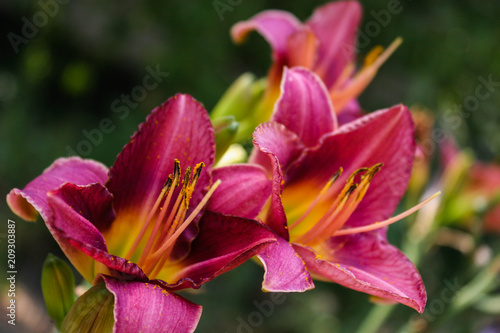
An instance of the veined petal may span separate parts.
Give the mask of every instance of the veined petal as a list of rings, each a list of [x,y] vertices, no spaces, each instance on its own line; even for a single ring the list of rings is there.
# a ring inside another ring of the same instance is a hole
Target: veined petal
[[[214,193],[209,202],[206,209],[227,215],[233,215],[252,219],[257,216],[271,195],[271,181],[268,177],[264,168],[258,165],[240,164],[238,165],[232,165],[219,168],[213,170],[212,177],[216,180],[221,179],[221,184]]]
[[[269,43],[273,50],[273,59],[282,63],[283,66],[287,59],[287,48],[288,38],[293,34],[302,28],[301,22],[294,16],[288,12],[276,10],[268,10],[258,14],[246,21],[239,22],[231,28],[231,35],[234,41],[238,43],[242,42],[250,31],[257,30]]]
[[[308,269],[314,277],[335,282],[352,289],[367,293],[372,295],[404,304],[422,313],[426,303],[427,296],[420,276],[414,265],[407,259],[405,255],[396,248],[389,244],[379,235],[371,233],[364,233],[346,236],[334,237],[319,246],[316,252],[309,248],[294,244],[294,248],[304,260]]]
[[[257,255],[264,267],[265,271],[262,289],[269,292],[302,292],[314,288],[314,284],[311,277],[306,269],[305,264],[295,251],[288,241],[278,236],[277,242],[272,244]]]
[[[118,156],[116,161],[110,170],[110,178],[106,186],[115,196],[114,206],[118,215],[129,207],[149,207],[148,203],[157,198],[169,174],[173,174],[174,160],[178,159],[183,170],[189,167],[193,168],[200,162],[205,162],[197,188],[205,188],[210,182],[209,175],[214,159],[214,139],[213,130],[207,112],[200,103],[194,100],[191,96],[178,94],[170,99],[161,106],[154,109]]]
[[[12,211],[22,218],[28,221],[35,221],[39,213],[46,222],[50,214],[50,210],[47,201],[47,192],[54,190],[66,182],[82,185],[97,183],[104,184],[107,179],[107,168],[100,163],[93,160],[84,160],[79,157],[59,158],[39,176],[29,183],[23,190],[15,189],[11,190],[7,197],[7,202]]]
[[[178,94],[153,111],[139,127],[138,131],[132,136],[130,141],[118,156],[116,161],[110,171],[110,178],[106,186],[114,196],[114,206],[119,223],[115,223],[108,233],[121,236],[119,243],[110,238],[108,246],[115,253],[120,253],[121,248],[129,248],[152,207],[169,175],[174,173],[174,159],[180,160],[180,167],[185,171],[189,166],[192,170],[198,163],[205,163],[190,203],[190,207],[196,207],[204,195],[207,187],[211,183],[210,175],[212,166],[214,162],[215,146],[213,129],[207,113],[201,104],[188,95]],[[193,223],[182,236],[187,239],[180,239],[188,244],[196,233],[196,223]],[[177,189],[175,196],[181,190]]]
[[[316,37],[313,32],[308,29],[302,29],[293,34],[289,37],[287,42],[288,50],[287,52],[288,56],[288,60],[287,65],[290,67],[301,66],[307,68],[312,68],[316,60],[317,56],[318,41]]]
[[[155,284],[130,281],[124,281],[104,276],[106,287],[115,297],[114,304],[114,315],[115,319],[114,332],[127,333],[144,332],[142,333],[153,332],[194,332],[201,316],[202,307],[164,289],[160,286]]]
[[[304,68],[297,67],[290,69],[285,69],[281,83],[281,94],[275,106],[271,120],[282,124],[297,135],[306,146],[311,147],[315,146],[322,136],[333,131],[337,126],[337,120],[326,88],[319,78],[312,72]]]
[[[288,240],[289,236],[287,228],[287,220],[281,200],[281,195],[284,181],[283,174],[283,170],[285,170],[301,156],[304,149],[304,146],[296,134],[290,131],[282,124],[274,122],[268,122],[258,126],[253,135],[255,148],[268,155],[272,166],[273,178],[271,200],[271,206],[265,219],[266,224],[275,232],[280,236]]]
[[[111,197],[104,187],[99,184],[88,185],[85,187],[80,187],[71,183],[67,183],[54,191],[48,192],[47,197],[48,204],[51,209],[51,215],[46,221],[47,226],[65,254],[75,267],[87,281],[92,282],[96,275],[95,270],[94,262],[91,257],[87,256],[71,243],[71,239],[107,253],[107,247],[104,238],[97,228],[82,214],[91,214],[98,217],[102,217],[102,224],[106,224],[109,217],[108,213],[103,213],[105,209],[100,210],[102,215],[94,214],[92,211],[97,208],[99,203],[104,203],[103,206],[111,208]],[[91,199],[90,193],[94,194],[95,201],[91,202],[85,202],[85,199]],[[71,206],[75,206],[76,210]]]
[[[167,267],[159,274],[159,278],[168,282],[169,289],[180,289],[189,287],[197,288],[202,284],[211,280],[217,276],[236,267],[255,255],[271,243],[276,241],[274,234],[259,222],[238,217],[228,216],[207,211],[199,223],[200,232],[191,245],[191,250],[187,258],[174,266]]]
[[[370,167],[379,163],[383,163],[381,169],[373,179],[365,196],[347,222],[346,226],[361,226],[384,220],[390,217],[396,208],[407,186],[412,167],[415,148],[414,135],[414,125],[408,108],[402,105],[398,105],[391,108],[371,113],[341,127],[331,135],[323,137],[319,147],[307,151],[303,159],[292,167],[286,175],[289,182],[301,182],[306,183],[316,179],[318,184],[324,184],[342,167],[344,171],[336,183],[342,185],[349,176],[356,170],[363,167]]]
[[[317,61],[314,67],[314,71],[319,74],[329,89],[332,86],[345,68],[354,58],[356,47],[356,30],[360,23],[362,11],[361,5],[356,1],[335,1],[316,9],[312,16],[306,24],[313,32],[319,41],[319,45]]]
[[[299,137],[296,134],[289,130],[282,124],[275,122],[266,122],[257,127],[253,134],[253,142],[255,147],[267,155],[273,155],[279,163],[280,169],[285,170],[293,164],[302,154],[305,148]]]
[[[108,229],[114,217],[112,209],[112,196],[101,184],[93,184],[85,186],[78,186],[70,183],[66,183],[58,189],[48,193],[48,201],[52,213],[46,224],[63,251],[75,267],[87,281],[92,282],[99,273],[111,274],[120,278],[146,280],[146,276],[138,266],[124,259],[108,254],[106,243],[99,229]],[[96,261],[102,263],[103,265],[96,264]]]

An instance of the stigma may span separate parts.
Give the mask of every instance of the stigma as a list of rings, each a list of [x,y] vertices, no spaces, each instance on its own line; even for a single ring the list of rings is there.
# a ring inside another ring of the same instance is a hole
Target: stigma
[[[159,273],[164,266],[169,263],[170,254],[176,241],[182,233],[195,219],[198,214],[206,205],[208,201],[219,185],[221,180],[216,181],[209,189],[197,206],[188,213],[190,202],[204,166],[203,162],[196,165],[193,170],[188,166],[182,176],[180,162],[175,158],[173,174],[169,175],[164,184],[160,193],[143,223],[140,231],[126,256],[127,259],[132,258],[139,248],[143,247],[137,262],[146,275],[151,278]]]

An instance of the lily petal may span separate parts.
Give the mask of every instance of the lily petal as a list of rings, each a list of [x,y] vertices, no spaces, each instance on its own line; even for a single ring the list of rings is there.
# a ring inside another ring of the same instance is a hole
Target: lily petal
[[[114,332],[119,332],[130,333],[141,332],[145,333],[150,332],[194,332],[201,316],[202,307],[164,289],[160,286],[153,284],[138,282],[130,282],[118,280],[107,276],[103,276],[106,287],[115,297],[114,304],[114,315],[115,319]]]
[[[269,292],[302,292],[314,288],[314,284],[311,277],[306,268],[304,263],[288,241],[278,236],[277,242],[272,244],[257,255],[264,267],[265,271],[262,289]]]
[[[316,65],[313,70],[320,75],[328,88],[332,87],[337,79],[349,62],[353,61],[356,48],[356,30],[360,23],[362,12],[361,5],[356,1],[335,1],[316,9],[311,17],[306,24],[313,32],[319,41],[319,46]]]
[[[363,116],[364,114],[361,107],[357,101],[357,100],[353,99],[338,113],[337,118],[339,125],[343,125],[353,121]]]
[[[86,244],[104,252],[108,252],[104,238],[97,228],[82,215],[97,207],[94,204],[100,201],[105,202],[104,206],[110,206],[112,198],[107,191],[102,185],[98,184],[89,185],[85,187],[80,187],[71,183],[67,183],[58,189],[47,194],[47,199],[51,209],[51,218],[46,220],[47,226],[66,255],[75,267],[82,275],[88,281],[92,282],[95,276],[94,271],[94,260],[83,253],[71,243],[71,240],[75,240],[83,244]],[[83,200],[91,198],[88,194],[93,192],[96,201],[88,204]],[[106,223],[107,215],[106,213],[102,223]],[[76,211],[71,205],[76,205]]]
[[[309,248],[294,244],[294,248],[304,260],[308,269],[314,277],[335,282],[349,288],[382,298],[399,302],[413,308],[422,314],[425,307],[427,296],[420,276],[414,265],[409,261],[403,253],[393,246],[389,244],[379,235],[372,233],[364,233],[347,236],[334,237],[325,242],[316,252]]]
[[[264,168],[258,165],[239,164],[241,165],[232,165],[214,169],[212,175],[213,179],[219,179],[222,181],[209,202],[206,209],[227,215],[233,215],[251,219],[257,216],[269,198],[271,193],[271,183]]]
[[[49,204],[52,212],[51,216],[47,221],[47,226],[68,258],[87,281],[92,282],[99,272],[113,275],[128,279],[133,278],[141,280],[147,279],[143,272],[138,266],[123,259],[109,254],[105,240],[99,229],[108,228],[113,218],[112,203],[112,196],[101,184],[93,184],[85,186],[78,186],[70,183],[66,183],[58,189],[47,194]],[[96,265],[95,260],[105,265]]]
[[[341,127],[334,133],[323,138],[319,147],[307,151],[304,158],[290,169],[286,176],[291,181],[298,181],[307,182],[313,179],[318,180],[318,184],[323,184],[342,167],[345,171],[336,183],[341,184],[356,170],[362,167],[370,167],[378,163],[383,163],[381,170],[373,179],[365,196],[347,222],[346,226],[361,226],[384,220],[390,217],[396,208],[407,186],[411,172],[415,150],[414,127],[411,115],[407,107],[400,105],[388,109],[382,110],[369,114]]]
[[[131,138],[130,142],[126,145],[109,171],[110,178],[106,186],[115,196],[114,206],[118,216],[129,207],[144,207],[149,208],[159,194],[168,176],[173,173],[175,159],[179,159],[183,171],[189,166],[193,169],[199,162],[204,162],[206,166],[202,171],[197,187],[204,188],[210,183],[209,173],[214,161],[215,146],[213,130],[207,112],[200,103],[194,100],[191,96],[178,94],[170,99],[161,106],[154,109]]]
[[[335,114],[328,92],[318,76],[305,68],[299,67],[290,69],[285,68],[281,85],[281,94],[275,106],[271,120],[283,124],[290,130],[299,136],[302,141],[306,146],[311,147],[316,146],[320,138],[324,135],[333,131],[337,126],[337,120]]]
[[[250,31],[256,30],[258,32],[268,41],[272,48],[273,52],[273,60],[280,62],[282,66],[287,61],[287,50],[288,38],[293,34],[302,28],[302,23],[294,16],[288,12],[276,10],[268,10],[258,14],[246,21],[240,22],[235,25],[231,28],[231,35],[234,41],[238,43],[242,42]]]
[[[159,278],[172,283],[168,284],[169,289],[198,288],[202,284],[211,280],[219,275],[236,267],[255,255],[277,239],[272,232],[259,222],[238,217],[228,216],[206,211],[199,224],[200,232],[191,245],[191,251],[187,258],[173,267],[167,267],[159,274]]]
[[[132,136],[130,141],[119,155],[109,173],[110,178],[106,185],[109,190],[114,196],[114,206],[119,223],[115,223],[108,233],[115,237],[107,237],[111,251],[118,253],[125,247],[131,246],[142,225],[159,194],[169,174],[173,174],[174,168],[174,160],[178,159],[183,172],[189,167],[194,168],[197,163],[205,162],[189,206],[195,208],[204,195],[207,188],[211,181],[210,176],[212,166],[214,162],[215,148],[213,129],[207,113],[201,104],[188,95],[178,94],[153,111],[139,127],[138,131]],[[196,234],[196,220],[179,239],[178,245],[184,242],[183,249],[187,246]],[[181,189],[176,189],[175,196]]]
[[[316,56],[318,45],[318,41],[313,32],[307,29],[297,31],[288,38],[288,52],[287,50],[288,57],[288,61],[287,65],[290,67],[301,66],[308,68],[312,68],[316,60]]]
[[[93,160],[84,160],[79,157],[59,158],[39,176],[32,181],[22,190],[15,188],[7,195],[7,202],[12,211],[22,218],[28,221],[35,221],[39,213],[46,222],[49,219],[50,211],[47,201],[47,192],[56,189],[64,183],[69,182],[81,185],[96,183],[104,184],[107,179],[107,168],[100,163]]]
[[[282,124],[274,122],[268,122],[258,126],[253,135],[255,148],[262,153],[267,154],[271,162],[273,173],[273,177],[271,201],[271,207],[266,218],[266,224],[278,235],[288,240],[289,236],[287,228],[287,220],[281,200],[284,179],[282,170],[285,170],[301,156],[304,146],[296,134],[290,131]]]

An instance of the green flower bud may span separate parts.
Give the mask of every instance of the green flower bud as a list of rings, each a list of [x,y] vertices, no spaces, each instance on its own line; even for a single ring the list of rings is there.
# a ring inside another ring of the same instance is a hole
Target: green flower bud
[[[41,280],[41,286],[47,310],[49,315],[54,321],[57,327],[59,328],[64,318],[72,306],[75,300],[75,295],[74,291],[75,287],[75,283],[73,273],[70,267],[62,260],[49,253],[43,265]]]
[[[251,135],[253,131],[258,124],[256,113],[257,108],[262,99],[267,83],[266,79],[262,79],[256,80],[255,76],[249,73],[245,73],[238,78],[228,89],[211,112],[211,119],[218,119],[228,116],[232,116],[240,124],[236,138],[236,142],[240,142],[251,139]]]
[[[113,312],[114,306],[114,297],[112,293],[107,290],[104,283],[100,283],[90,289],[84,294],[77,299],[62,323],[61,331],[67,333],[80,333],[97,332],[104,333],[113,331],[114,321],[114,316]]]
[[[233,116],[227,116],[212,120],[212,123],[214,128],[216,148],[216,153],[215,160],[216,162],[222,157],[234,140],[238,130],[239,124],[235,121]]]

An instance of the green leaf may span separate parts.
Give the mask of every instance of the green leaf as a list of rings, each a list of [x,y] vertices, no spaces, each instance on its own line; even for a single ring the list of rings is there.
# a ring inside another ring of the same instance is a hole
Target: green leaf
[[[476,304],[475,308],[485,313],[491,314],[498,315],[500,314],[500,295],[497,295],[493,296],[488,296],[483,298]]]

